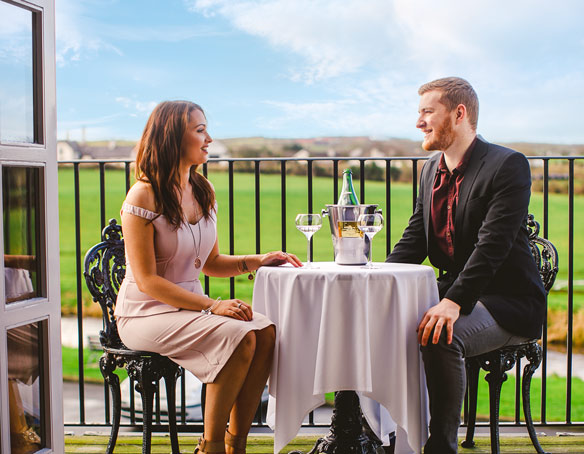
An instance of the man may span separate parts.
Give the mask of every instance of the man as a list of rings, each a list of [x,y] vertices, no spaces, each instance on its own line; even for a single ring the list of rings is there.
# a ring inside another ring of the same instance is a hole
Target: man
[[[427,151],[441,150],[426,162],[420,176],[420,188],[415,210],[401,239],[387,258],[387,262],[420,263],[428,256],[433,265],[446,272],[438,280],[440,302],[425,313],[417,329],[425,367],[430,403],[430,436],[424,448],[424,454],[448,454],[457,452],[457,435],[466,384],[464,358],[478,355],[503,346],[540,336],[545,310],[545,291],[529,248],[526,221],[531,185],[529,164],[523,155],[507,148],[488,143],[476,134],[478,115],[478,98],[472,86],[464,79],[450,77],[427,83],[419,89],[420,101],[417,127],[424,133],[423,148]]]

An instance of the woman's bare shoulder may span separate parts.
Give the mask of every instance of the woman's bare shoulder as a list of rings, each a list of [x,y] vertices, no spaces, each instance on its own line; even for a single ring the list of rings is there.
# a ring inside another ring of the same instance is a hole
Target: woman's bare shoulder
[[[150,211],[155,212],[156,208],[154,193],[151,185],[147,182],[141,181],[137,181],[130,189],[126,196],[126,202],[130,204]]]

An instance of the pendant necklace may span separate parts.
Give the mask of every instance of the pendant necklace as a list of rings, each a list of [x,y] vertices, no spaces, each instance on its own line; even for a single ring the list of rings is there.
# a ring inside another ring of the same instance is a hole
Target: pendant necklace
[[[194,264],[197,269],[201,267],[200,253],[201,239],[201,230],[200,223],[202,219],[200,219],[198,223],[197,221],[199,236],[199,245],[197,248],[197,244],[192,230],[191,223],[187,222],[193,241],[196,254],[196,258],[194,262]]]

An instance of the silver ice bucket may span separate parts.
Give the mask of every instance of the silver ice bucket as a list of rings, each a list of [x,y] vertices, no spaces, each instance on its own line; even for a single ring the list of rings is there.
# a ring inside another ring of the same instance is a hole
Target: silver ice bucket
[[[378,204],[363,204],[359,205],[326,205],[327,208],[322,210],[322,216],[329,218],[331,232],[334,251],[334,257],[335,263],[343,265],[357,265],[366,264],[368,256],[370,252],[370,240],[358,229],[357,220],[361,214],[366,214],[381,213],[381,209],[377,209]]]

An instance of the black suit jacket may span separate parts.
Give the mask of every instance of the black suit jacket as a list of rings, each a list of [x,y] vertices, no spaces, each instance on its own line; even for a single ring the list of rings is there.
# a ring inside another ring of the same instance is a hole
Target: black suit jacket
[[[433,265],[446,271],[438,280],[440,298],[446,297],[460,305],[462,314],[469,314],[479,299],[485,305],[499,324],[512,333],[529,337],[540,337],[545,311],[545,291],[529,247],[526,220],[530,195],[531,181],[529,164],[524,155],[507,148],[486,142],[479,136],[470,157],[459,192],[459,197],[455,217],[454,262],[445,261],[443,255],[432,242],[429,233],[432,190],[441,152],[426,161],[421,173],[419,192],[415,210],[401,239],[387,258],[386,262],[420,263],[428,257]]]

